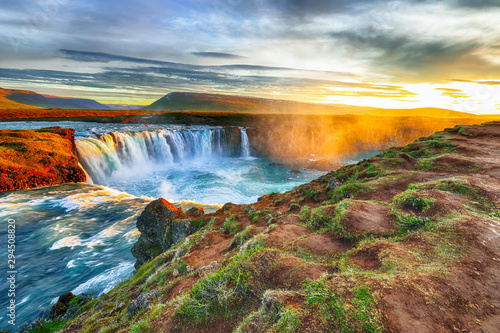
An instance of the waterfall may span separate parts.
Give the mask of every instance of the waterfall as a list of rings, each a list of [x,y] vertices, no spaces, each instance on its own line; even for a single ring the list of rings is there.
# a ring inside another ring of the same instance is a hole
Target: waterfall
[[[251,156],[250,153],[250,145],[248,137],[246,130],[246,128],[240,128],[241,134],[241,155],[243,158],[247,158]]]
[[[75,140],[80,161],[91,179],[98,184],[107,184],[107,179],[115,175],[124,174],[131,176],[136,172],[143,172],[155,166],[166,167],[175,163],[180,163],[201,158],[211,158],[228,157],[231,153],[226,140],[226,132],[221,128],[197,129],[160,130],[129,133],[130,132],[116,132],[90,137],[79,138]],[[249,147],[247,133],[242,131],[242,137],[241,156],[249,156]],[[244,139],[246,143],[242,144]]]

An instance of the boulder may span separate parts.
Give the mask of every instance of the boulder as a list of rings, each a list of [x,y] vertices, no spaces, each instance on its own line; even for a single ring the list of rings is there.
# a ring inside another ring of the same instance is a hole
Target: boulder
[[[136,259],[135,268],[137,269],[143,264],[153,259],[160,254],[168,250],[171,246],[180,242],[187,236],[196,231],[197,227],[189,220],[178,221],[186,216],[181,208],[176,207],[165,199],[161,198],[150,202],[138,218],[136,225],[141,234],[138,240],[131,250],[132,254]]]
[[[201,207],[193,207],[188,210],[187,209],[186,215],[191,216],[197,216],[204,215],[204,209]]]

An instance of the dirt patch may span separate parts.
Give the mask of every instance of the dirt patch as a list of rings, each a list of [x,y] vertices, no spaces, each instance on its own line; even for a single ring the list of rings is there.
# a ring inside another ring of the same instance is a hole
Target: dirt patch
[[[288,215],[284,216],[278,217],[276,222],[279,224],[297,224],[301,223],[301,220],[299,216],[295,215]]]
[[[352,234],[359,235],[365,233],[381,233],[390,232],[396,229],[395,225],[391,222],[391,216],[389,215],[390,209],[389,207],[385,207],[369,201],[352,201],[349,207],[349,211],[341,222],[346,231]]]
[[[195,282],[200,278],[192,276],[181,280],[175,283],[168,292],[166,297],[166,301],[170,301],[179,295],[190,290]]]
[[[296,244],[301,248],[307,249],[316,254],[323,255],[334,253],[342,253],[348,250],[352,245],[344,240],[337,239],[327,234],[313,234],[301,239]]]
[[[325,266],[317,264],[313,264],[294,257],[286,257],[281,260],[277,266],[270,270],[268,275],[265,280],[267,284],[273,287],[286,288],[297,288],[301,286],[303,281],[307,279],[315,280],[321,277],[328,270]]]
[[[368,248],[358,250],[350,256],[350,261],[355,265],[360,268],[364,270],[375,270],[381,267],[382,264],[380,258],[380,254],[383,250],[388,248],[388,244],[382,243],[374,245]]]
[[[221,234],[217,232],[211,232],[206,235],[204,240],[201,249],[197,249],[193,251],[187,256],[184,259],[187,263],[195,269],[205,266],[209,264],[213,261],[217,261],[221,260],[224,255],[227,251],[229,247],[232,240],[232,237]]]
[[[312,232],[308,228],[293,224],[288,224],[284,225],[278,225],[274,227],[267,237],[267,242],[275,246],[281,246],[285,244],[289,243],[304,235],[310,234]]]

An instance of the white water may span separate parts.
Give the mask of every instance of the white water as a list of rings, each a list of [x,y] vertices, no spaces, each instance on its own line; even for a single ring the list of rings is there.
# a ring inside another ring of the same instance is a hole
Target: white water
[[[248,158],[251,156],[250,149],[250,145],[248,137],[246,130],[246,128],[240,128],[241,134],[241,156],[244,158]]]
[[[165,129],[153,131],[145,131],[132,133],[114,132],[93,137],[76,138],[77,150],[83,166],[93,181],[100,184],[108,184],[111,179],[118,177],[131,176],[135,173],[145,173],[159,167],[170,166],[192,160],[211,159],[229,156],[224,129],[205,129],[187,130],[181,129],[169,130]]]
[[[250,156],[250,141],[245,129],[241,129],[229,139],[224,128],[203,127],[187,128],[173,127],[153,130],[131,131],[113,131],[109,133],[97,133],[91,136],[78,137],[76,141],[78,153],[81,163],[95,184],[106,185],[131,194],[161,197],[173,202],[189,201],[212,205],[220,205],[227,202],[240,203],[249,203],[255,201],[260,195],[271,192],[280,192],[285,191],[321,175],[320,171],[303,169],[301,174],[292,175],[286,166],[269,166],[270,160],[262,158],[254,158]]]

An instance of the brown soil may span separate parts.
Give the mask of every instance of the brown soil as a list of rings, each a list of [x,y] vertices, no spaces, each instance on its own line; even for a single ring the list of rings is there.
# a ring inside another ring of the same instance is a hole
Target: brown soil
[[[165,301],[169,301],[181,294],[187,291],[191,290],[193,285],[198,279],[197,277],[192,276],[181,280],[174,284],[168,292]]]
[[[323,255],[335,253],[342,253],[347,251],[352,245],[344,240],[337,239],[325,233],[326,234],[312,234],[304,238],[300,239],[296,244],[301,248],[307,249],[316,254]]]
[[[204,242],[206,245],[201,249],[197,249],[191,252],[185,259],[186,262],[195,269],[198,269],[204,266],[208,265],[212,262],[221,260],[224,255],[228,250],[231,243],[232,238],[224,235],[217,232],[211,232],[206,235]]]
[[[267,240],[268,243],[276,246],[280,246],[292,242],[302,236],[311,233],[311,232],[308,228],[300,226],[293,224],[287,224],[285,225],[278,225],[274,227],[268,235]]]
[[[349,207],[349,211],[341,222],[346,231],[355,235],[366,233],[380,233],[389,232],[395,230],[395,226],[392,222],[389,214],[390,208],[376,204],[376,203],[365,201],[352,201]]]

